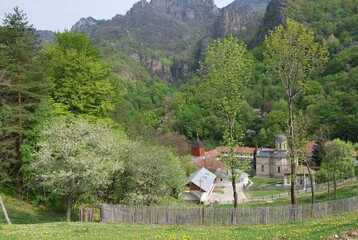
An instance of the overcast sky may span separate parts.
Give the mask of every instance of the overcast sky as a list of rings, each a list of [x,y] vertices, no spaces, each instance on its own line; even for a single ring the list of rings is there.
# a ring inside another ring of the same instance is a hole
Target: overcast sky
[[[27,15],[29,23],[33,25],[36,29],[41,30],[63,31],[65,29],[69,29],[81,18],[90,16],[98,20],[103,19],[110,19],[117,14],[124,14],[131,8],[133,4],[140,0],[60,0],[0,0],[1,26],[6,13],[13,13],[13,8],[17,5],[20,10],[24,11]],[[224,7],[235,0],[214,0],[215,4],[220,8]]]

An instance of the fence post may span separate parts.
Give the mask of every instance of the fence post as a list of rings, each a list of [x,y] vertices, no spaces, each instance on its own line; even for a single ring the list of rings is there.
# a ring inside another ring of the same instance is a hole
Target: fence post
[[[89,221],[93,221],[93,208],[80,208],[79,211],[79,221],[87,222]]]

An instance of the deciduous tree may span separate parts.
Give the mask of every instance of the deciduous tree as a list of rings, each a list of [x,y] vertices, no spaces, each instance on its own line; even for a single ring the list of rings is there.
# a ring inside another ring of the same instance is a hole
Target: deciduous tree
[[[252,66],[253,62],[247,53],[246,47],[243,43],[239,43],[238,39],[230,36],[226,39],[220,39],[214,40],[213,44],[208,47],[207,53],[204,61],[200,63],[201,68],[200,71],[203,81],[202,86],[205,93],[204,95],[210,105],[214,109],[216,114],[221,117],[225,132],[223,135],[224,142],[229,147],[228,156],[225,161],[230,169],[234,198],[234,207],[237,208],[237,194],[236,183],[239,178],[237,169],[240,164],[234,154],[234,147],[237,145],[242,133],[239,128],[238,121],[241,105],[244,100],[244,92],[252,76]]]
[[[286,99],[288,106],[289,119],[288,124],[288,145],[290,154],[291,174],[291,202],[293,205],[297,204],[296,195],[296,178],[297,156],[294,140],[293,103],[296,97],[304,90],[305,84],[311,78],[314,73],[323,70],[324,67],[328,60],[328,48],[325,41],[321,45],[315,42],[314,36],[313,32],[309,31],[305,26],[292,20],[288,19],[285,26],[277,26],[274,31],[270,31],[268,36],[265,39],[266,51],[264,55],[267,66],[271,74],[280,80],[284,88]]]
[[[41,140],[38,144],[39,149],[34,155],[35,159],[31,165],[33,173],[33,177],[32,181],[37,184],[57,193],[66,198],[67,211],[66,212],[66,220],[70,222],[71,208],[72,202],[80,197],[84,194],[88,194],[93,192],[99,188],[106,188],[111,181],[113,172],[123,170],[123,155],[126,139],[113,130],[106,124],[100,122],[92,123],[80,118],[75,119],[61,118],[48,123],[42,132]]]
[[[339,139],[336,139],[329,143],[328,142],[326,157],[326,166],[322,166],[323,169],[329,165],[331,171],[327,171],[327,173],[333,175],[334,187],[334,198],[337,199],[337,189],[336,191],[337,184],[337,180],[352,177],[354,176],[354,168],[352,156],[353,156],[353,144],[345,142]]]
[[[55,107],[60,110],[70,111],[75,114],[87,114],[102,117],[106,117],[114,110],[116,97],[120,97],[116,93],[113,85],[109,79],[110,74],[109,69],[105,64],[100,61],[99,56],[99,51],[93,46],[85,33],[74,33],[66,31],[62,33],[56,33],[57,40],[55,43],[48,45],[45,51],[45,55],[48,61],[47,70],[49,79],[53,82],[52,97],[55,103]]]

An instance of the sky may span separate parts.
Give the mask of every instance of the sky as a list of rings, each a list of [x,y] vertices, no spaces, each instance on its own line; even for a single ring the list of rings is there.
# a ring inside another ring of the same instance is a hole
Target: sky
[[[117,14],[121,14],[124,15],[138,0],[59,0],[0,0],[0,7],[1,25],[3,24],[3,20],[5,17],[5,13],[13,13],[13,8],[16,6],[25,13],[26,13],[29,23],[33,25],[36,29],[41,30],[62,31],[66,29],[70,29],[81,18],[90,16],[98,20],[103,19],[110,19]],[[214,0],[215,4],[220,8],[224,7],[235,0]]]

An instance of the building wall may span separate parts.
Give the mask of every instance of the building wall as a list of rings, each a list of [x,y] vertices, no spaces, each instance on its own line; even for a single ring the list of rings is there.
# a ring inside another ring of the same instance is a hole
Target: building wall
[[[306,175],[297,175],[296,178],[296,186],[303,186],[305,188],[309,188],[311,187],[311,183],[310,178],[308,174],[304,174]],[[290,186],[291,184],[290,175],[285,175],[284,181],[284,185],[286,186]]]
[[[270,171],[270,177],[273,178],[278,178],[283,179],[284,177],[284,172],[287,168],[288,166],[286,158],[271,158]]]
[[[198,191],[202,190],[200,188],[191,182],[188,184],[188,186],[190,190]]]
[[[256,176],[267,177],[271,176],[270,175],[270,158],[260,157],[256,157]]]
[[[192,147],[191,154],[192,152],[192,156],[204,156],[205,154],[205,148],[203,147]]]
[[[256,160],[256,176],[258,176],[270,178],[276,178],[283,179],[284,177],[284,172],[289,166],[286,158],[277,158],[261,157],[257,157]]]

